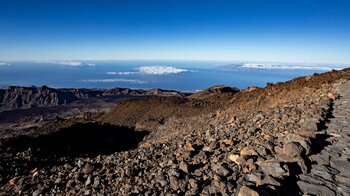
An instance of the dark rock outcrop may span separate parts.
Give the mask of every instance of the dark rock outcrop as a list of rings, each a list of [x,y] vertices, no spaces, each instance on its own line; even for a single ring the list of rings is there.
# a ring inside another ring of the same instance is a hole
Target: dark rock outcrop
[[[6,110],[24,108],[40,107],[51,106],[55,106],[69,103],[80,100],[105,97],[122,96],[172,96],[183,97],[187,95],[187,93],[183,93],[176,91],[157,89],[146,90],[138,89],[121,88],[105,89],[64,89],[66,88],[59,89],[51,88],[46,86],[38,87],[28,87],[12,86],[5,89],[0,89],[0,110]]]

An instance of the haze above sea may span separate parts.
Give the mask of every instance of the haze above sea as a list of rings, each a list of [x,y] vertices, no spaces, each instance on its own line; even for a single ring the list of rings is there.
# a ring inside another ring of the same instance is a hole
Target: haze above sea
[[[251,86],[265,87],[267,82],[283,82],[297,77],[330,71],[333,69],[341,69],[347,67],[346,65],[318,64],[278,63],[241,62],[209,61],[133,61],[62,61],[0,62],[0,87],[15,86],[40,86],[45,85],[56,88],[112,88],[117,87],[149,89],[154,88],[171,89],[183,91],[195,91],[202,90],[215,85],[226,85],[241,88],[245,88]]]

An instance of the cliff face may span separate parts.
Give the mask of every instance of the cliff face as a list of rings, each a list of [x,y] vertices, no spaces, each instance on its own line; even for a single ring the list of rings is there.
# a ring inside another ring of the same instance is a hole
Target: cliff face
[[[0,91],[0,98],[2,109],[10,109],[25,108],[45,106],[52,106],[67,103],[74,101],[78,99],[74,94],[67,92],[62,92],[58,90],[52,88],[44,87],[37,88],[33,87],[19,87],[13,86],[15,87],[9,87],[8,89],[4,89]]]
[[[0,89],[0,110],[4,110],[24,108],[40,107],[61,105],[73,102],[78,100],[96,98],[116,96],[124,95],[131,96],[176,96],[181,97],[186,95],[176,91],[171,91],[158,89],[144,90],[137,89],[119,88],[108,89],[104,90],[98,89],[58,89],[50,88],[45,86],[41,87],[26,87],[12,86],[6,89]]]

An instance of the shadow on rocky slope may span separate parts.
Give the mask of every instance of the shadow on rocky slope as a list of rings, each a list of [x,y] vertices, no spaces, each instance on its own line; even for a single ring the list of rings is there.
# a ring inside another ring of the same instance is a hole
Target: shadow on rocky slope
[[[52,155],[65,156],[90,156],[102,154],[107,154],[137,148],[138,143],[142,141],[144,136],[148,134],[148,132],[143,132],[139,131],[137,132],[130,128],[111,125],[107,124],[91,123],[78,123],[71,126],[50,133],[46,133],[38,136],[22,136],[11,139],[5,143],[5,146],[15,152],[26,150],[29,148],[35,149],[37,155],[47,155],[54,156]]]
[[[331,136],[327,134],[317,134],[315,138],[310,138],[311,141],[313,145],[312,147],[313,151],[311,154],[317,154],[321,152],[325,147],[331,144],[331,143],[326,140]],[[321,120],[317,123],[317,127],[319,132],[324,131],[328,128],[327,124],[329,123],[332,118],[334,118],[333,113],[334,107],[333,109],[334,103],[334,102],[332,99],[328,105],[328,107],[327,111],[325,111]]]
[[[24,136],[20,136],[3,141],[0,145],[0,184],[5,183],[16,175],[26,175],[34,169],[63,165],[68,162],[72,161],[76,158],[89,157],[93,157],[98,155],[111,154],[115,152],[135,149],[138,145],[149,132],[137,132],[133,129],[106,124],[92,123],[77,123],[70,126],[53,131],[49,131],[36,135]]]

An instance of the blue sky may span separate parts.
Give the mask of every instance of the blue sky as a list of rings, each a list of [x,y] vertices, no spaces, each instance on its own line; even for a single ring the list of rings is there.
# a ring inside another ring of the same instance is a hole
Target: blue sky
[[[0,60],[73,60],[137,59],[228,60],[299,62],[342,63],[350,63],[350,1],[342,0],[281,0],[277,1],[249,0],[214,1],[202,0],[92,0],[0,0]]]

